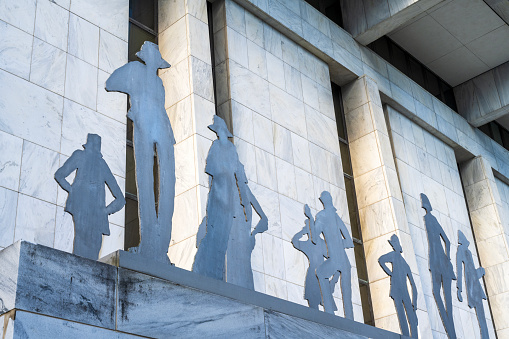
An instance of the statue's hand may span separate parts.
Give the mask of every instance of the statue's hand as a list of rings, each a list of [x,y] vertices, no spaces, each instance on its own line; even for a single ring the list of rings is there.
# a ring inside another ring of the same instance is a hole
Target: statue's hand
[[[458,289],[457,291],[457,295],[460,302],[463,302],[462,293],[462,291]]]
[[[311,219],[312,218],[312,214],[310,209],[308,205],[306,203],[304,209],[305,216]]]

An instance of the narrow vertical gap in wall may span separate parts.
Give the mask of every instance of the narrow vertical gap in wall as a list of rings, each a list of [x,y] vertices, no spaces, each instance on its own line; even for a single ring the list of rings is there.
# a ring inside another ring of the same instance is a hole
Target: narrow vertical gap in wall
[[[341,88],[334,83],[331,83],[334,108],[336,116],[336,121],[340,146],[340,153],[342,162],[345,185],[352,237],[354,244],[354,249],[358,278],[364,321],[365,324],[375,326],[371,299],[369,288],[369,282],[360,225],[360,221],[352,169],[344,111],[341,94]]]
[[[214,33],[213,12],[212,7],[213,5],[211,1],[207,1],[207,15],[208,21],[209,37],[209,41],[211,58],[212,72],[213,90],[215,109],[217,115],[217,99],[216,78],[216,74],[215,51]]]
[[[481,261],[479,257],[479,252],[477,244],[476,236],[474,231],[473,224],[471,217],[470,211],[466,197],[466,195],[461,169],[461,163],[457,162],[457,168],[459,175],[462,189],[463,197],[465,204],[469,221],[473,239],[474,244],[476,253],[478,258],[479,264],[481,267]],[[487,301],[489,309],[491,321],[494,329],[496,329],[495,323],[492,315],[493,315],[492,309],[489,296],[484,277],[483,276],[482,282],[483,280],[483,285],[485,293],[487,297],[486,301]],[[462,277],[457,277],[457,279],[462,279]],[[456,157],[456,152],[455,155]],[[470,160],[465,160],[468,161]]]

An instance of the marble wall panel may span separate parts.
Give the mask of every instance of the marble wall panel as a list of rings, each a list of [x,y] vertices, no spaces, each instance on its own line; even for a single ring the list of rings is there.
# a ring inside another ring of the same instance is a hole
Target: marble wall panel
[[[67,51],[67,44],[69,20],[69,12],[55,3],[50,1],[38,1],[35,22],[34,36],[62,50]]]
[[[270,84],[270,102],[273,121],[287,128],[302,137],[307,137],[307,130],[304,107],[302,102],[280,89]]]
[[[263,338],[265,334],[263,310],[257,307],[240,303],[229,299],[187,288],[183,288],[162,280],[119,268],[119,291],[118,304],[119,316],[117,322],[117,330],[160,338],[176,333],[181,337],[214,336],[214,337],[239,336],[250,338]]]
[[[23,144],[23,140],[10,134],[0,131],[0,143],[2,146],[2,151],[0,154],[0,168],[2,169],[0,172],[0,186],[17,191],[19,187],[19,182]]]
[[[2,221],[0,224],[0,247],[6,247],[13,243],[16,220],[16,216],[18,197],[18,192],[1,187],[0,188],[0,218]]]
[[[65,75],[66,65],[66,53],[59,49],[39,39],[34,38],[32,57],[30,69],[30,81],[47,89],[60,95],[64,94]]]
[[[68,98],[91,109],[95,109],[97,101],[97,89],[98,69],[91,65],[81,60],[70,55],[68,55],[67,60],[66,74],[65,95]]]
[[[116,69],[128,62],[128,45],[125,41],[102,29],[100,30],[99,49],[99,57],[98,64],[100,69],[108,73],[112,73]]]
[[[99,48],[99,28],[88,21],[72,13],[70,15],[69,24],[68,47],[67,49],[68,53],[95,66],[98,66]]]
[[[5,0],[0,5],[0,20],[8,23],[28,33],[32,34],[34,29],[35,18],[36,12],[36,4],[37,0]]]
[[[256,112],[268,118],[271,118],[271,100],[269,96],[269,85],[267,81],[235,62],[230,61],[229,65],[231,93],[231,97],[235,100]],[[251,95],[252,91],[259,94],[256,96]]]
[[[13,26],[0,20],[0,68],[25,79],[29,79],[31,53],[32,49],[33,36],[32,36]]]
[[[28,196],[23,194],[19,194],[17,207],[16,220],[16,227],[13,241],[24,240],[52,247],[54,243],[55,231],[55,225],[56,205]]]

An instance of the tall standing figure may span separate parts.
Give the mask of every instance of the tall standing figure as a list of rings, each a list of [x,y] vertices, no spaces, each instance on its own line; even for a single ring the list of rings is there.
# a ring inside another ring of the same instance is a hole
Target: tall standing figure
[[[307,300],[310,307],[319,310],[318,305],[323,305],[319,282],[316,274],[316,270],[324,261],[324,259],[327,255],[327,249],[325,241],[319,236],[314,238],[315,243],[314,244],[311,238],[311,228],[313,227],[314,221],[311,211],[307,203],[304,208],[304,213],[307,219],[303,228],[301,231],[295,234],[291,241],[295,248],[305,254],[309,262],[309,266],[306,273],[305,283],[304,298]],[[302,236],[306,236],[309,237],[305,240],[300,240]]]
[[[401,254],[403,250],[400,244],[398,236],[394,234],[389,241],[394,251],[381,256],[378,261],[385,273],[391,277],[391,281],[390,296],[394,301],[399,321],[402,334],[406,336],[410,336],[407,322],[407,318],[410,326],[411,334],[412,338],[418,338],[418,330],[417,332],[418,319],[416,315],[417,303],[417,289],[409,266]],[[411,301],[407,287],[407,280],[409,280],[412,290],[412,299]],[[387,267],[387,263],[392,263],[392,270]]]
[[[175,182],[174,137],[171,125],[165,110],[165,93],[162,81],[157,74],[158,69],[170,68],[170,64],[163,60],[157,45],[146,41],[137,55],[144,63],[136,61],[130,62],[114,71],[106,82],[106,90],[125,93],[129,95],[131,107],[127,115],[133,122],[133,139],[136,170],[136,181],[138,196],[140,231],[140,245],[131,249],[129,250],[158,261],[168,262],[167,252],[169,247],[174,207]],[[154,163],[157,163],[159,178],[158,189],[154,187]],[[158,209],[155,202],[158,196]]]
[[[429,253],[429,269],[431,273],[433,295],[435,300],[445,329],[450,339],[455,339],[456,336],[453,319],[452,299],[451,290],[452,280],[456,280],[456,278],[450,258],[450,242],[444,230],[435,217],[431,214],[432,208],[430,201],[425,194],[421,193],[422,208],[426,210],[424,218],[428,241]],[[441,288],[444,291],[445,306],[440,294]],[[445,244],[445,250],[444,252],[443,241]]]
[[[102,157],[101,150],[101,139],[99,135],[93,134],[88,134],[84,150],[75,150],[71,156],[55,174],[55,179],[62,188],[69,193],[66,202],[65,211],[71,214],[73,218],[75,233],[73,248],[74,254],[94,260],[98,259],[102,241],[102,234],[110,235],[108,216],[120,210],[125,204],[125,199],[122,192],[108,166]],[[108,186],[115,200],[106,207],[105,198],[105,184]],[[74,181],[71,185],[65,178],[75,171],[77,172]]]
[[[351,284],[351,265],[347,255],[345,249],[354,247],[353,241],[344,223],[337,214],[336,209],[333,205],[332,198],[329,192],[325,191],[320,195],[320,200],[324,206],[323,210],[317,213],[315,222],[311,232],[313,242],[318,241],[318,237],[323,233],[327,248],[327,260],[321,264],[316,270],[316,274],[319,281],[323,302],[325,312],[334,313],[335,305],[332,295],[337,278],[337,274],[340,274],[344,310],[345,318],[353,320],[353,310]],[[332,283],[328,280],[332,277]]]
[[[463,302],[462,293],[463,272],[462,270],[464,264],[465,268],[465,281],[468,304],[469,308],[475,308],[476,313],[480,329],[482,339],[487,339],[489,336],[483,304],[483,299],[487,299],[486,295],[482,287],[480,280],[485,274],[484,268],[480,267],[476,270],[471,252],[468,248],[469,242],[461,231],[458,231],[458,241],[459,245],[457,251],[456,259],[457,273],[457,294],[459,301]]]
[[[244,190],[239,191],[237,181],[243,168],[240,164],[235,146],[228,139],[231,135],[223,119],[218,116],[214,116],[213,124],[207,127],[216,133],[218,139],[213,142],[207,156],[205,172],[211,176],[206,212],[206,226],[205,233],[198,247],[193,266],[193,271],[199,274],[220,280],[225,280],[225,262],[230,233],[236,213],[235,204],[239,193],[241,201],[248,201]]]
[[[265,232],[268,228],[268,219],[256,198],[249,188],[243,165],[239,162],[239,170],[236,175],[238,189],[241,194],[234,194],[235,202],[233,206],[236,210],[227,248],[226,263],[226,281],[233,284],[254,290],[254,283],[251,262],[251,256],[256,243],[254,235]],[[260,219],[255,228],[251,232],[253,210],[257,213]],[[243,197],[242,202],[239,196]]]

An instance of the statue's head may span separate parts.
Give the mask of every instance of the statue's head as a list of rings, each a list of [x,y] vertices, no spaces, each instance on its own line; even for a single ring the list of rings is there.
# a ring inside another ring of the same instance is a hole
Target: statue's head
[[[403,252],[402,247],[399,240],[398,236],[395,234],[393,234],[390,239],[389,242],[393,249],[397,252],[401,253]]]
[[[325,207],[329,206],[333,206],[333,203],[331,194],[327,191],[323,191],[320,196],[319,199]]]
[[[163,69],[171,67],[169,63],[163,59],[159,50],[158,45],[148,41],[145,41],[141,48],[139,52],[135,53],[137,57],[144,61],[147,66],[155,66],[159,69]]]
[[[458,243],[464,245],[468,247],[468,246],[470,243],[467,239],[463,232],[459,230],[458,231]]]
[[[229,131],[226,124],[222,118],[216,115],[214,115],[213,120],[213,124],[208,126],[209,129],[215,132],[218,137],[221,135],[228,137],[233,137],[233,136]]]
[[[100,152],[101,148],[101,138],[99,135],[95,134],[90,134],[90,132],[87,136],[87,142],[82,146],[86,149],[97,152]]]
[[[420,194],[422,207],[423,208],[428,212],[430,212],[432,211],[432,207],[430,202],[427,196],[423,193]]]

